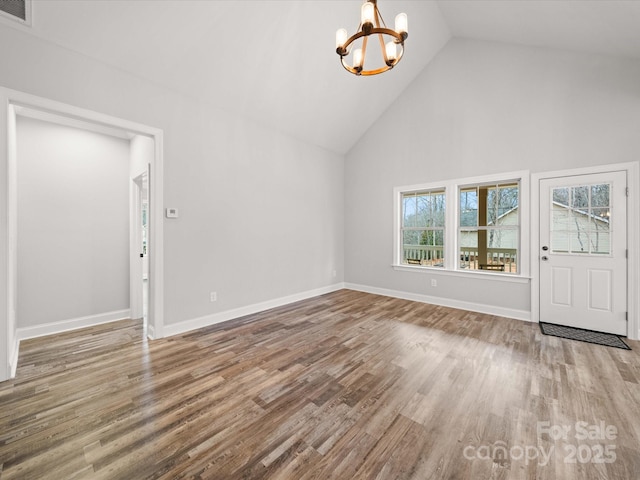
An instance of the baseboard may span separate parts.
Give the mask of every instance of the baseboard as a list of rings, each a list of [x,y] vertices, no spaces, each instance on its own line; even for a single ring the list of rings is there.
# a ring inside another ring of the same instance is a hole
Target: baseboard
[[[531,322],[531,312],[522,310],[512,309],[451,299],[420,294],[405,292],[357,284],[345,283],[345,288],[358,291],[409,300],[443,306],[509,318]]]
[[[173,324],[164,324],[164,336],[170,336],[179,334],[220,323],[285,305],[340,290],[345,288],[343,283],[339,283],[328,286],[303,292],[230,310],[200,317]]]
[[[15,378],[16,374],[19,355],[19,349],[20,341],[16,334],[14,338],[14,348],[11,354],[10,362],[9,366],[10,378]]]
[[[114,321],[126,319],[130,318],[130,309],[121,310],[60,321],[30,327],[18,328],[16,332],[17,341],[48,335],[60,333],[67,331],[93,326]]]
[[[155,330],[154,326],[149,323],[147,323],[147,337],[152,340],[156,338],[155,335]]]

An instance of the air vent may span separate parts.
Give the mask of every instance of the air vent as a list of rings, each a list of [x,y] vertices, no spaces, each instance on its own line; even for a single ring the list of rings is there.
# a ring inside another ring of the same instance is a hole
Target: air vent
[[[30,14],[31,0],[0,0],[0,13],[3,17],[12,19],[20,22],[24,24],[30,24]]]

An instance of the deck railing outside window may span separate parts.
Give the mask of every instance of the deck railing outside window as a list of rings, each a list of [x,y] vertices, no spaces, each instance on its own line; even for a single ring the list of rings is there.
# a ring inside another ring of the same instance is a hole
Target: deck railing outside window
[[[464,248],[460,250],[460,269],[479,270],[503,271],[507,273],[518,273],[517,256],[517,249],[497,248],[487,248],[487,258],[483,259],[479,258],[477,249]],[[410,264],[440,267],[444,263],[443,254],[443,248],[438,246],[414,245],[403,245],[403,258],[405,264]]]

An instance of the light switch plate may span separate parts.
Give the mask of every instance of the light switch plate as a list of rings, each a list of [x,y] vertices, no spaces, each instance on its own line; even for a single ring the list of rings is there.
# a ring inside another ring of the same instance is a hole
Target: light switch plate
[[[178,209],[176,208],[166,208],[166,217],[169,218],[178,218],[179,214],[178,213]]]

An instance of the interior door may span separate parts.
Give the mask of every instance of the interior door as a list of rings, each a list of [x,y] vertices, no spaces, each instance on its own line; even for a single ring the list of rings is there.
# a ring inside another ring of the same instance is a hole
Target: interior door
[[[603,173],[542,179],[540,183],[540,321],[550,323],[627,336],[627,264],[626,255],[627,221],[626,217],[627,197],[626,172]]]

